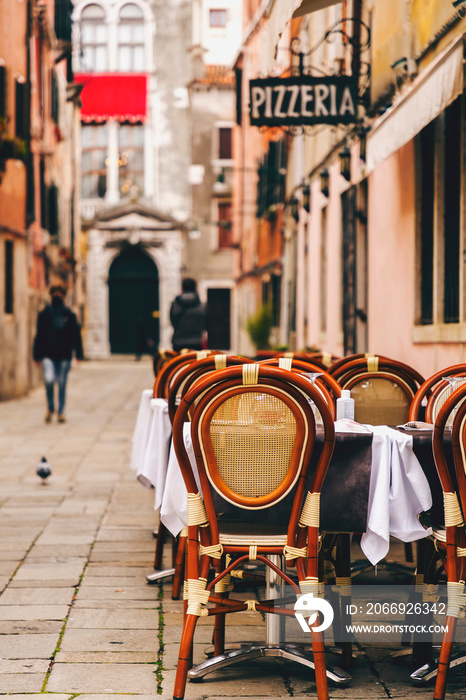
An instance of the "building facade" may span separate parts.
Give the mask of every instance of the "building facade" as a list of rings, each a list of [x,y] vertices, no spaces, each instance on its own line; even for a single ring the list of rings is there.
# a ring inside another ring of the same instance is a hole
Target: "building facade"
[[[239,142],[255,142],[263,136],[285,141],[285,191],[280,204],[282,242],[280,284],[279,342],[293,350],[315,346],[338,355],[368,351],[387,355],[412,364],[425,375],[464,359],[464,183],[463,45],[465,28],[464,9],[449,2],[365,2],[358,0],[316,2],[293,0],[255,5],[244,33],[242,67],[244,80],[242,123],[237,129]],[[305,74],[358,78],[357,116],[351,124],[319,124],[296,129],[251,127],[249,108],[249,80],[266,75],[285,76],[299,70],[300,62]],[[234,207],[233,218],[241,248],[257,256],[264,242],[254,230],[261,222],[242,229],[239,204]],[[252,292],[252,273],[263,274],[258,264],[248,263],[252,303],[261,304],[260,291]],[[252,198],[260,200],[261,176],[251,175]],[[245,327],[249,310],[240,304],[240,326]],[[265,229],[267,249],[273,250],[273,231]],[[240,289],[245,272],[239,271],[238,296],[247,297]],[[259,165],[262,157],[256,152],[251,158]],[[246,188],[246,175],[236,189]]]
[[[71,45],[71,4],[64,0],[3,3],[0,10],[0,263],[2,270],[0,310],[0,398],[5,399],[23,394],[40,380],[40,375],[32,360],[32,350],[37,314],[47,299],[47,287],[52,280],[60,279],[68,285],[68,301],[79,312],[79,230],[75,214],[79,201],[74,155],[78,91],[74,89],[70,63]]]

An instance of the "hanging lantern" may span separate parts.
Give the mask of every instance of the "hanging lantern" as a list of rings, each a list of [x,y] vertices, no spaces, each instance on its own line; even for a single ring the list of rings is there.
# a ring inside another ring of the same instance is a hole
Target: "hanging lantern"
[[[329,195],[329,173],[327,168],[324,168],[320,173],[320,177],[321,191],[324,196],[328,197]]]
[[[309,185],[305,185],[302,190],[302,202],[304,210],[308,213],[310,212],[310,187]]]

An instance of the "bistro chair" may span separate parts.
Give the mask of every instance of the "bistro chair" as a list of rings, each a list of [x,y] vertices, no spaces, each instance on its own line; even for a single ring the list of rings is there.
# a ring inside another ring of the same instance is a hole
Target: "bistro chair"
[[[241,575],[241,564],[258,560],[292,588],[298,599],[304,593],[320,594],[322,582],[319,578],[319,505],[320,493],[333,451],[334,439],[333,417],[323,396],[304,376],[278,368],[255,363],[213,372],[197,382],[184,396],[176,412],[173,427],[174,447],[188,492],[188,533],[186,584],[187,609],[181,640],[173,698],[183,699],[192,654],[194,634],[199,617],[215,616],[214,639],[214,655],[220,655],[220,667],[245,658],[258,658],[262,656],[283,656],[310,665],[291,650],[272,645],[224,654],[225,614],[249,610],[270,614],[293,615],[293,611],[272,600],[242,600],[229,597],[232,577]],[[328,692],[322,633],[310,630],[319,700],[327,700]],[[324,444],[310,487],[306,486],[307,472],[314,446],[316,426],[309,398],[316,404],[323,418]],[[183,438],[183,425],[192,410],[191,433],[202,497],[197,486],[195,470],[188,457]],[[289,562],[295,562],[298,582],[292,579],[280,563],[282,555]],[[211,659],[200,665],[207,668],[200,675],[215,667],[215,661]],[[214,579],[207,579],[212,566],[215,570]],[[189,677],[199,678],[192,668]]]
[[[170,419],[173,425],[175,413],[182,397],[193,384],[205,375],[220,369],[224,369],[229,366],[241,365],[247,363],[252,363],[251,359],[238,356],[223,354],[213,354],[201,359],[193,362],[185,366],[175,375],[170,379],[168,389],[168,406]]]
[[[332,375],[338,382],[343,389],[349,389],[355,402],[355,420],[360,423],[395,425],[405,423],[408,417],[409,410],[415,394],[418,389],[424,381],[422,375],[408,365],[392,359],[376,356],[352,360],[333,371]]]
[[[385,357],[374,353],[355,353],[337,359],[329,366],[327,370],[329,374],[333,375],[335,371],[339,370],[339,368],[353,360],[358,359],[364,358],[366,359],[377,356],[380,357]]]
[[[466,364],[463,363],[450,366],[437,372],[423,382],[414,396],[410,409],[408,417],[408,421],[416,421],[422,418],[428,423],[434,423],[437,416],[443,404],[459,384],[466,382]],[[458,383],[454,380],[458,376]]]
[[[306,362],[325,370],[332,364],[332,362],[338,360],[337,356],[333,355],[328,352],[304,352],[282,351],[266,351],[258,351],[255,358],[258,361],[263,361],[274,358],[290,358],[304,362]]]
[[[319,390],[320,390],[327,402],[334,419],[336,415],[335,404],[336,399],[340,397],[341,393],[341,388],[337,381],[323,369],[316,365],[312,365],[297,359],[289,357],[281,357],[264,360],[259,364],[275,366],[307,376],[314,374],[318,375],[311,379]]]
[[[186,365],[215,353],[215,351],[205,350],[199,351],[191,351],[184,353],[179,353],[170,359],[165,363],[156,377],[154,385],[154,398],[168,398],[169,383],[178,372]]]
[[[433,523],[433,538],[435,547],[441,558],[447,581],[447,595],[448,601],[445,624],[446,630],[443,636],[438,663],[430,662],[411,675],[412,680],[419,683],[430,679],[436,673],[434,700],[443,700],[445,696],[448,670],[451,663],[455,633],[458,618],[463,617],[466,609],[465,581],[466,575],[466,531],[465,527],[466,499],[466,385],[462,384],[445,400],[436,417],[433,434],[433,449],[435,464],[443,492],[444,510],[444,525]],[[453,454],[453,465],[450,469],[447,452],[446,427],[452,416],[451,447]],[[466,662],[466,652],[455,653],[455,666]]]
[[[212,354],[212,351],[206,350],[183,353],[176,353],[174,357],[167,359],[156,376],[154,385],[153,394],[153,398],[162,398],[168,400],[168,394],[170,383],[177,375],[183,367]],[[146,580],[150,583],[155,583],[160,579],[173,574],[176,569],[176,556],[177,548],[175,543],[173,547],[172,564],[172,568],[165,570],[162,569],[163,550],[169,535],[167,528],[160,522],[156,537],[156,542],[154,560],[154,567],[155,573],[148,575]]]
[[[158,377],[157,376],[161,369],[169,360],[178,355],[178,352],[173,350],[160,348],[155,353],[153,359],[153,365],[154,377]]]
[[[185,364],[168,382],[168,408],[170,420],[173,426],[175,414],[182,397],[193,384],[205,375],[230,366],[234,366],[252,362],[250,359],[224,354],[217,354]],[[184,558],[186,546],[187,528],[183,528],[179,534],[177,540],[176,555],[174,563],[174,577],[172,591],[172,599],[179,600],[184,567]],[[190,420],[189,413],[186,420]]]

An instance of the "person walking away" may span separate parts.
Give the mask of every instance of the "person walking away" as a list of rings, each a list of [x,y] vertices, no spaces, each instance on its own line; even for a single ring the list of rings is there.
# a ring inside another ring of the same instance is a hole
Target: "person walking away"
[[[47,403],[47,411],[45,417],[45,422],[50,423],[55,412],[54,388],[56,382],[58,385],[58,422],[63,424],[66,420],[65,415],[66,385],[72,357],[74,350],[77,360],[83,360],[83,351],[81,333],[75,314],[65,305],[66,287],[61,285],[55,285],[50,288],[51,302],[38,314],[36,336],[34,341],[33,354],[34,361],[42,364]]]
[[[203,343],[204,333],[207,327],[207,317],[205,304],[201,303],[198,293],[196,281],[192,278],[187,277],[182,280],[182,293],[175,298],[171,305],[170,312],[170,320],[174,330],[172,341],[173,350],[179,351],[185,349],[199,350],[203,349]]]

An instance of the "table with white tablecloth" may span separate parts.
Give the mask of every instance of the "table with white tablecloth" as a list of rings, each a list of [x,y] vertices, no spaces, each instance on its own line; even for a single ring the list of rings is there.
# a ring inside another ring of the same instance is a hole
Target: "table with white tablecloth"
[[[351,426],[337,421],[334,454],[322,489],[321,508],[322,529],[340,531],[363,531],[361,546],[366,557],[375,565],[388,554],[390,535],[406,542],[416,541],[430,534],[419,522],[418,514],[431,508],[432,498],[428,480],[420,463],[413,451],[413,436],[385,426],[365,426],[365,432],[350,433]],[[162,523],[175,535],[187,524],[187,498],[186,489],[174,449],[171,448],[160,514]],[[184,440],[196,479],[198,479],[190,433],[191,423],[186,423],[184,427]],[[357,515],[365,519],[357,524]]]

